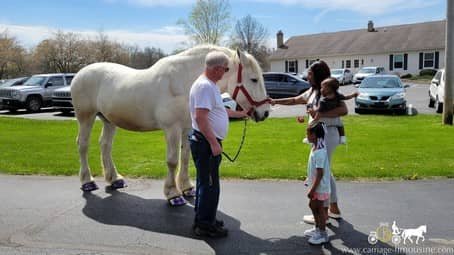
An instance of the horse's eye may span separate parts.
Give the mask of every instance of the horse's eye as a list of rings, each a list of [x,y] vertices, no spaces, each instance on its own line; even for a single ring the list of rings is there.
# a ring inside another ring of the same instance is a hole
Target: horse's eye
[[[258,80],[254,78],[251,79],[252,82],[257,83]]]

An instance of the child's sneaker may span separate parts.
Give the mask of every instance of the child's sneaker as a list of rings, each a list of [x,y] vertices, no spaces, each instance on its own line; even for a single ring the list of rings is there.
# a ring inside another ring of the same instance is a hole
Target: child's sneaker
[[[314,227],[304,231],[304,236],[309,237],[313,237],[318,231],[319,233],[319,229],[318,228],[314,226]]]
[[[307,241],[311,244],[315,245],[319,245],[325,243],[327,243],[329,241],[328,236],[326,231],[317,231],[314,236],[313,236]]]
[[[302,143],[306,144],[310,144],[310,143],[307,137],[303,139],[302,142]]]
[[[347,142],[346,136],[340,136],[340,144],[346,144]]]

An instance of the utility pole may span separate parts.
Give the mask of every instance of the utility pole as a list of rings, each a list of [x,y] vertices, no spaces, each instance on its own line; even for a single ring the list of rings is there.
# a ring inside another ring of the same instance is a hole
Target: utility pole
[[[454,40],[454,1],[450,0],[447,0],[446,30],[445,51],[445,84],[444,93],[443,116],[443,124],[453,125],[453,97],[454,75],[454,46],[453,48]]]

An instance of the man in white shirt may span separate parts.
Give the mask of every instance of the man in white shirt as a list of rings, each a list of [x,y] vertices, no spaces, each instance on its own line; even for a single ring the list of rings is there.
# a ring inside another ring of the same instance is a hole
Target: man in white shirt
[[[190,137],[190,144],[192,155],[197,171],[195,211],[195,219],[193,227],[194,233],[199,236],[222,237],[227,236],[228,231],[224,226],[223,221],[216,219],[216,215],[218,204],[220,191],[219,176],[219,167],[222,157],[222,141],[228,132],[229,117],[241,118],[242,117],[247,117],[247,111],[236,111],[224,108],[219,88],[216,84],[229,69],[228,64],[228,57],[222,52],[214,51],[207,54],[205,61],[205,71],[193,84],[190,91],[189,105],[193,131]]]

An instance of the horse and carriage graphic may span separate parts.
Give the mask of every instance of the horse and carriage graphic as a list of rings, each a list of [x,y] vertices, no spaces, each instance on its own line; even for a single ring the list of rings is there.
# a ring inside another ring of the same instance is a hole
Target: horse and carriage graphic
[[[427,225],[422,225],[417,228],[413,229],[404,229],[398,227],[394,220],[390,230],[388,223],[380,223],[380,225],[375,231],[371,231],[368,237],[368,242],[374,246],[378,241],[387,242],[391,241],[394,245],[398,245],[403,242],[404,246],[407,240],[414,244],[412,237],[416,237],[415,243],[419,245],[419,240],[425,241],[424,235],[427,231]]]

